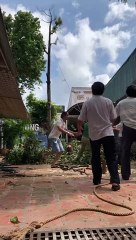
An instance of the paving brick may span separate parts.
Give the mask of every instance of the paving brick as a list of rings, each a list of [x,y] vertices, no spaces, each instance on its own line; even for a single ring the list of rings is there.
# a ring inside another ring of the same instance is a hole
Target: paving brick
[[[43,222],[46,220],[64,213],[65,212],[77,208],[101,208],[109,211],[118,212],[127,212],[128,210],[117,207],[102,201],[93,194],[94,187],[92,183],[92,178],[75,173],[73,175],[58,169],[52,171],[49,166],[34,166],[19,166],[18,171],[25,173],[25,169],[27,168],[26,173],[33,176],[31,177],[24,177],[12,178],[10,177],[2,178],[0,184],[0,233],[6,233],[18,227],[25,227],[33,221]],[[107,215],[101,213],[89,211],[84,211],[80,212],[75,212],[47,224],[39,230],[45,229],[48,230],[50,229],[55,230],[67,229],[88,228],[119,226],[130,226],[135,224],[136,220],[136,212],[134,215],[122,217]],[[111,185],[107,185],[97,190],[100,196],[111,201],[114,201],[128,205],[136,211],[136,206],[135,202],[136,196],[136,178],[133,178],[131,182],[122,181],[121,190],[117,192],[111,192]],[[16,226],[10,223],[10,218],[14,216],[18,216],[20,223]],[[44,175],[37,177],[32,175],[37,173],[36,172]],[[105,179],[102,183],[106,183]]]

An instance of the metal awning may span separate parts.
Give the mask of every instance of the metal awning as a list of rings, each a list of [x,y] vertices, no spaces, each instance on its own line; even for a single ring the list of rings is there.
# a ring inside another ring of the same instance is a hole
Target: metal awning
[[[18,86],[18,84],[16,80],[17,72],[12,55],[8,40],[4,23],[2,13],[0,8],[0,118],[12,118],[17,119],[15,118],[22,119],[27,119],[28,115],[21,96]]]
[[[69,114],[69,118],[76,116],[76,117],[79,116],[83,103],[84,102],[79,102],[81,103],[78,103],[69,108],[67,111]]]

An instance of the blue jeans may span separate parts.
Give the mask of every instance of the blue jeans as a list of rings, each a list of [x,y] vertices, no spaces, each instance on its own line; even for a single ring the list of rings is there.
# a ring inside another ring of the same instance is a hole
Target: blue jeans
[[[118,172],[118,164],[116,159],[115,142],[114,136],[109,136],[93,141],[90,140],[92,151],[92,166],[93,178],[93,182],[94,184],[98,184],[101,183],[102,173],[101,161],[100,156],[100,151],[101,145],[103,146],[106,162],[110,175],[110,183],[120,183],[120,180]]]
[[[64,150],[61,140],[58,138],[49,138],[49,142],[51,146],[52,150],[52,152],[56,153],[59,152],[64,152]]]

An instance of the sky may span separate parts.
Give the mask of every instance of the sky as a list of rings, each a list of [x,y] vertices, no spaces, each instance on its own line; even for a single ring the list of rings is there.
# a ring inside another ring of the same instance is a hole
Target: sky
[[[52,45],[51,64],[51,98],[53,102],[59,105],[63,105],[67,108],[70,95],[71,87],[91,87],[92,83],[96,81],[100,81],[106,84],[126,60],[135,48],[136,38],[136,15],[135,0],[128,0],[128,4],[123,4],[116,0],[38,0],[0,0],[0,5],[2,9],[8,15],[9,13],[13,15],[19,10],[26,11],[31,11],[34,16],[40,18],[41,32],[43,35],[46,47],[48,43],[48,25],[45,21],[47,17],[41,13],[47,11],[52,8],[53,16],[62,17],[63,24],[57,34],[52,35],[52,44],[57,38],[57,45]],[[35,86],[34,94],[37,98],[46,100],[47,98],[46,70],[41,74],[42,84],[41,86]],[[24,101],[29,92],[27,91],[23,98]],[[48,57],[45,53],[45,59]]]

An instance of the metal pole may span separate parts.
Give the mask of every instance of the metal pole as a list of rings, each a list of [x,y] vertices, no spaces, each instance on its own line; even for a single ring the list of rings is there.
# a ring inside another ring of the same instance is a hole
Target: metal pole
[[[48,124],[48,128],[50,131],[51,121],[51,87],[50,72],[50,67],[51,63],[50,65],[51,59],[51,23],[52,23],[50,20],[49,29],[49,33],[48,48],[48,59],[47,74],[47,102],[48,106],[47,104],[48,108],[47,117]]]

